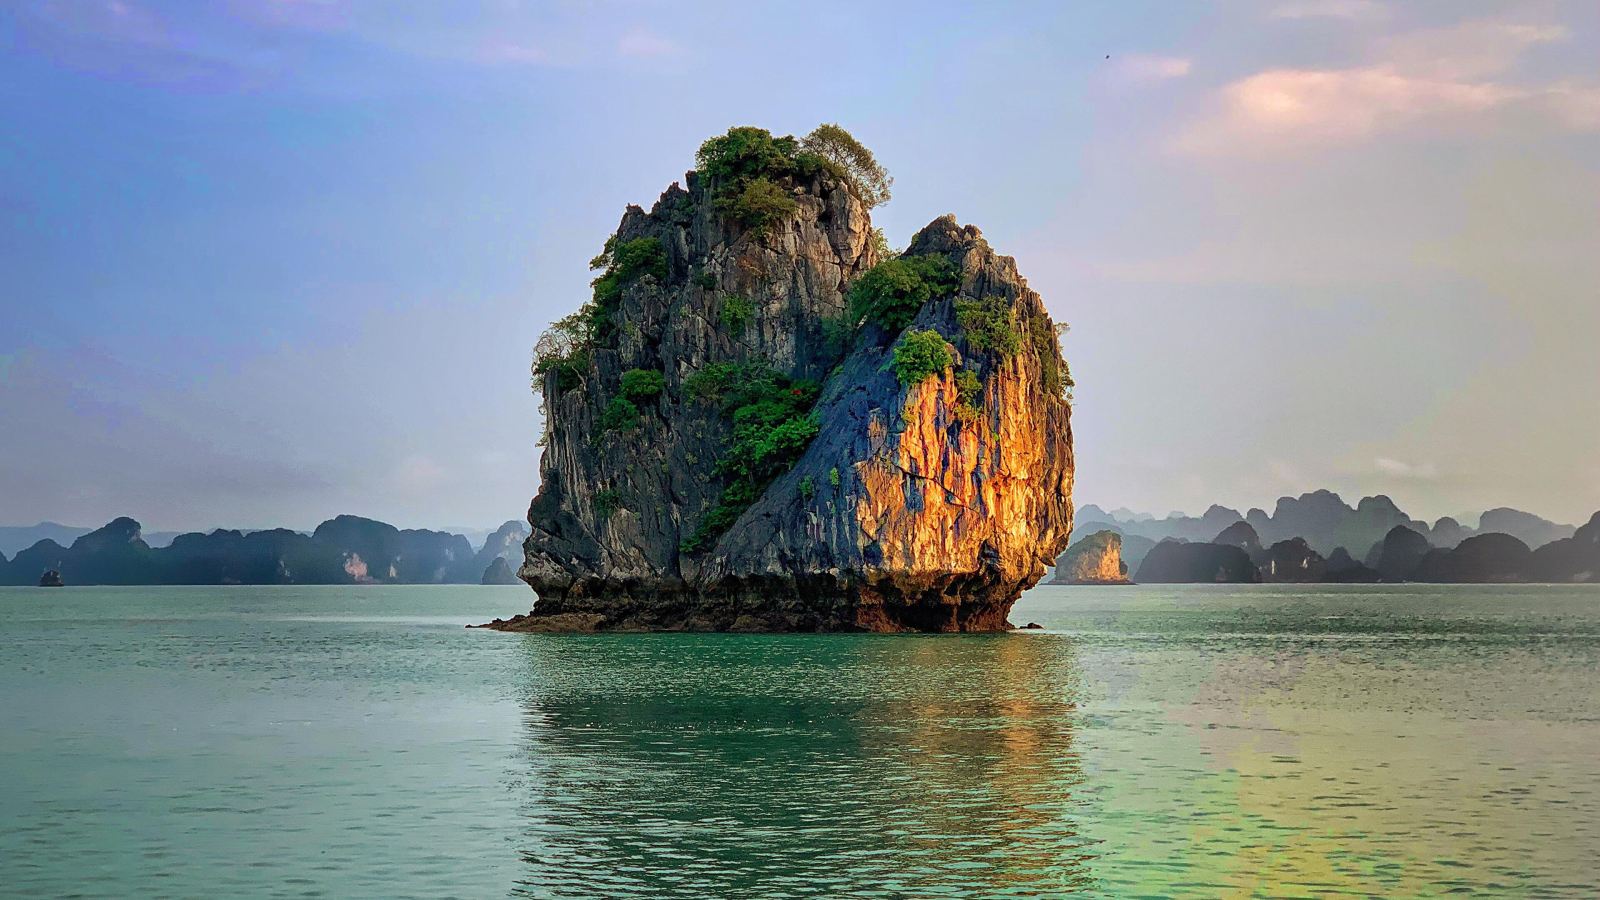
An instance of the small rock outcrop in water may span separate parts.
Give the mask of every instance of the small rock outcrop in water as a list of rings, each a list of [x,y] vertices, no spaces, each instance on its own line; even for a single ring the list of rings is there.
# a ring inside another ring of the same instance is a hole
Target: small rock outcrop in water
[[[1135,576],[1137,581],[1143,583],[1255,583],[1261,581],[1261,574],[1247,553],[1238,546],[1168,540],[1157,544],[1145,557]]]
[[[60,572],[52,569],[43,573],[38,582],[38,587],[64,587],[64,582]]]
[[[923,229],[900,256],[880,258],[863,195],[844,171],[758,129],[736,129],[702,147],[699,170],[665,192],[649,212],[631,206],[599,259],[594,301],[542,339],[538,366],[549,428],[520,576],[539,593],[532,613],[492,626],[516,631],[605,629],[963,631],[1004,629],[1011,605],[1066,545],[1071,530],[1073,462],[1067,375],[1050,317],[1009,258],[995,253],[977,229],[944,216]]]
[[[515,572],[505,558],[496,556],[483,573],[480,583],[484,585],[510,585],[521,584]]]
[[[1052,583],[1080,585],[1101,584],[1129,584],[1127,577],[1127,567],[1121,560],[1122,537],[1114,531],[1101,531],[1075,542],[1058,558]]]

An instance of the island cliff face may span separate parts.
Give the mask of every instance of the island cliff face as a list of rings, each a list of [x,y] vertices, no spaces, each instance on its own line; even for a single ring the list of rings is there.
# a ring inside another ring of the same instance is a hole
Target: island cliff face
[[[549,429],[520,577],[539,593],[532,613],[490,626],[510,630],[598,630],[603,629],[959,631],[1003,630],[1013,603],[1065,546],[1072,524],[1073,458],[1066,371],[1049,316],[1010,258],[996,254],[977,230],[946,215],[923,229],[894,263],[869,279],[900,299],[900,317],[862,316],[850,288],[880,263],[867,208],[847,180],[827,170],[762,176],[793,202],[760,228],[727,211],[728,184],[697,171],[667,190],[649,212],[629,207],[609,248],[664,248],[664,259],[617,291],[597,339],[562,359],[541,382]],[[759,401],[728,400],[753,383],[767,392]],[[909,372],[913,343],[934,361]],[[914,272],[935,273],[922,297]]]
[[[1113,531],[1100,531],[1074,543],[1057,559],[1055,576],[1050,583],[1076,585],[1122,585],[1131,584],[1127,577],[1128,568],[1121,558],[1122,536]]]

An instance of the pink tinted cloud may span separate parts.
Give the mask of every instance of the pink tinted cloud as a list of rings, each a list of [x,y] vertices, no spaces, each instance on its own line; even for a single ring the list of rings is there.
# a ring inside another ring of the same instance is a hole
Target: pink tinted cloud
[[[1288,0],[1275,6],[1270,13],[1270,18],[1287,19],[1317,19],[1321,18],[1355,20],[1370,20],[1387,18],[1389,12],[1386,6],[1374,0]]]
[[[1189,76],[1193,67],[1192,60],[1184,57],[1138,54],[1134,54],[1116,59],[1114,66],[1114,75],[1119,81],[1141,83],[1156,82],[1182,78]]]
[[[1250,154],[1352,143],[1382,135],[1425,126],[1441,130],[1479,121],[1487,114],[1514,106],[1528,109],[1553,128],[1588,131],[1600,126],[1600,87],[1570,83],[1527,85],[1507,77],[1524,53],[1537,45],[1564,39],[1568,32],[1559,26],[1495,22],[1468,22],[1447,28],[1424,30],[1381,40],[1374,50],[1375,61],[1354,67],[1319,69],[1278,68],[1257,72],[1222,86],[1211,98],[1209,111],[1176,138],[1175,150],[1197,154]]]
[[[618,41],[617,50],[621,56],[638,59],[659,59],[675,57],[683,54],[684,50],[679,44],[667,38],[644,29],[636,28],[625,33]]]

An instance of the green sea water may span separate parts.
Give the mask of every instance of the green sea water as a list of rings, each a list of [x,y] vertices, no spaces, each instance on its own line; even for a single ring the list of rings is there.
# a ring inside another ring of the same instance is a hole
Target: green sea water
[[[1600,896],[1600,587],[1039,587],[1013,613],[1047,631],[973,636],[508,635],[460,627],[530,606],[528,590],[484,587],[0,589],[0,895],[35,897],[468,897],[1407,896]]]

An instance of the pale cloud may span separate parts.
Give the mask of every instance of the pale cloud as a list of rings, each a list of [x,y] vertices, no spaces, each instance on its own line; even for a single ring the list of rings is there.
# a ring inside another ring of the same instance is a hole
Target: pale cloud
[[[1538,45],[1566,40],[1569,36],[1567,29],[1558,25],[1518,23],[1492,20],[1477,20],[1440,28],[1420,30],[1391,37],[1378,43],[1375,53],[1389,67],[1410,77],[1456,81],[1484,78],[1499,75],[1511,69],[1525,52]]]
[[[1270,11],[1270,17],[1281,19],[1302,19],[1325,18],[1352,20],[1373,20],[1387,18],[1389,9],[1374,0],[1292,0],[1277,5]]]
[[[1374,460],[1374,465],[1379,474],[1395,478],[1409,480],[1434,480],[1438,478],[1439,474],[1435,465],[1430,462],[1414,464],[1391,458],[1379,457]]]
[[[394,480],[399,489],[406,491],[424,491],[437,486],[445,481],[449,473],[445,467],[429,456],[420,454],[412,454],[399,461],[394,473]]]
[[[1115,75],[1119,80],[1131,82],[1154,82],[1187,77],[1192,72],[1192,60],[1187,58],[1155,55],[1134,54],[1122,58],[1115,63]]]
[[[644,29],[632,29],[619,39],[617,47],[618,53],[624,57],[639,59],[659,59],[675,57],[683,54],[683,48],[674,41]]]
[[[154,14],[140,6],[124,0],[54,0],[34,7],[30,12],[41,21],[61,30],[104,41],[151,45],[168,44],[168,35],[164,26]]]
[[[1324,145],[1331,141],[1357,140],[1429,117],[1443,118],[1486,111],[1523,95],[1519,91],[1491,83],[1478,84],[1410,78],[1386,66],[1343,70],[1270,70],[1252,75],[1222,88],[1218,113],[1181,137],[1179,149],[1195,152],[1272,149],[1285,146]]]
[[[1539,99],[1549,111],[1573,131],[1600,131],[1600,86],[1562,83],[1548,87]]]
[[[508,41],[490,41],[468,55],[471,61],[486,65],[546,65],[551,63],[550,54],[541,47],[526,42]]]
[[[1376,44],[1371,62],[1353,67],[1320,69],[1276,68],[1258,72],[1222,86],[1212,99],[1210,111],[1176,138],[1175,149],[1190,153],[1258,153],[1350,143],[1424,124],[1442,128],[1476,123],[1486,114],[1515,107],[1532,111],[1539,121],[1558,129],[1585,131],[1600,127],[1600,86],[1567,82],[1533,86],[1505,77],[1530,48],[1568,37],[1561,26],[1478,21],[1391,37]]]

